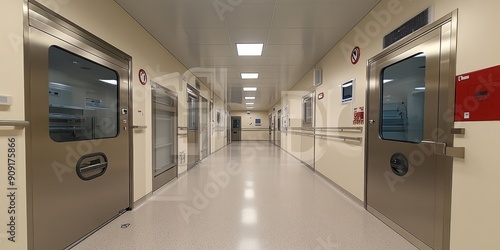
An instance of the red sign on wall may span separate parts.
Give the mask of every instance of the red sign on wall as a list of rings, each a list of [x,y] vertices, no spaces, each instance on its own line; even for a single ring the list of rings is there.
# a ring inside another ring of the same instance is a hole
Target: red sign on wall
[[[139,80],[142,85],[146,85],[148,77],[147,78],[147,74],[145,70],[144,69],[140,69],[138,74]]]
[[[358,108],[354,108],[354,114],[353,125],[364,125],[364,107],[360,107]]]
[[[351,63],[354,65],[358,63],[360,59],[361,55],[361,49],[359,47],[355,47],[352,52],[351,55]]]
[[[500,92],[500,66],[496,66],[490,68],[460,75],[456,77],[455,121],[496,121],[500,120]]]

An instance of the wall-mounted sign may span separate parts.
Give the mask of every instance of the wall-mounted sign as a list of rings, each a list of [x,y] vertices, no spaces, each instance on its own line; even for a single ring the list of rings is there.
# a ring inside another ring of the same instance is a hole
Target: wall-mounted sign
[[[341,103],[344,104],[352,102],[354,97],[353,98],[354,91],[355,79],[353,79],[346,82],[341,85]]]
[[[318,100],[322,100],[324,97],[324,93],[322,92],[318,94]]]
[[[255,119],[255,126],[261,126],[261,119]]]
[[[148,79],[146,71],[144,69],[140,69],[138,74],[140,83],[143,85],[146,85]]]
[[[364,107],[357,107],[359,108],[354,108],[354,114],[353,125],[364,125]]]
[[[351,63],[354,65],[358,63],[360,59],[361,53],[361,49],[359,47],[355,47],[352,52],[351,55]]]

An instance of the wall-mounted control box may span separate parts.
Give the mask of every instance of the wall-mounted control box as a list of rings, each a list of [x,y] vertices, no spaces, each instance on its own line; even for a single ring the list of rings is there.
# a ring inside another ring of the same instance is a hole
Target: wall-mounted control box
[[[12,104],[12,98],[11,96],[1,95],[0,96],[0,106],[11,106]]]
[[[500,65],[493,67],[469,73],[460,75],[456,77],[455,119],[455,121],[495,121],[500,120]]]

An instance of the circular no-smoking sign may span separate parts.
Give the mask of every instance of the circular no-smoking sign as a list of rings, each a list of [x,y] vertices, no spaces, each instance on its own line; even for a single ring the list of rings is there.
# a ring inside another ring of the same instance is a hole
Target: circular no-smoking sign
[[[361,51],[359,47],[355,47],[352,52],[351,55],[351,63],[355,65],[356,64],[359,62],[361,54]]]
[[[147,74],[145,70],[144,69],[140,69],[139,72],[138,76],[139,76],[140,83],[143,85],[146,85],[147,81]]]

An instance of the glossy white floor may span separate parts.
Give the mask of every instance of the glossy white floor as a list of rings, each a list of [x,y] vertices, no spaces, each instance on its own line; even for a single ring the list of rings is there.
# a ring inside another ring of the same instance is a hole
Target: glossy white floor
[[[282,150],[266,142],[244,142],[232,144],[206,159],[187,173],[158,190],[151,199],[138,208],[121,216],[78,245],[75,249],[271,249],[393,249],[397,250],[416,249],[404,239],[366,211],[363,207],[346,197],[321,177]]]

